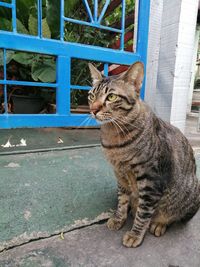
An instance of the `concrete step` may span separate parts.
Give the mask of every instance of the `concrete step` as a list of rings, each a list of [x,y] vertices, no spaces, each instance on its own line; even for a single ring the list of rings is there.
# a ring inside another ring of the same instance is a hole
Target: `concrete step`
[[[112,258],[108,255],[113,250],[104,251],[102,255],[105,259],[101,265],[101,250],[98,249],[96,265],[93,247],[97,248],[99,243],[103,247],[102,238],[116,249],[123,249],[123,254],[129,256],[121,245],[121,236],[108,232],[104,226],[93,226],[88,228],[88,235],[92,241],[88,245],[88,251],[90,244],[93,252],[84,254],[80,261],[72,260],[71,255],[70,244],[67,240],[70,240],[75,252],[77,247],[80,254],[84,253],[84,240],[78,241],[82,230],[78,230],[74,243],[70,238],[69,231],[103,221],[110,216],[110,211],[116,207],[116,182],[111,167],[107,162],[99,146],[99,130],[78,132],[62,131],[62,137],[68,145],[60,148],[51,141],[58,135],[57,131],[48,135],[43,129],[42,136],[37,133],[20,129],[17,136],[13,134],[13,144],[23,135],[28,136],[30,146],[24,151],[20,151],[15,147],[11,150],[1,151],[0,160],[1,177],[0,182],[0,196],[1,202],[0,209],[0,265],[9,267],[16,266],[103,266],[134,266],[132,265],[119,265],[123,263],[114,251]],[[200,176],[200,155],[196,155],[199,178]],[[57,246],[57,240],[61,246],[53,254],[51,244]],[[41,258],[53,262],[48,265],[44,265],[40,263]],[[62,232],[66,233],[66,241],[59,238]],[[0,139],[9,137],[9,132],[4,132]],[[44,239],[43,243],[30,242],[37,239]],[[96,230],[99,234],[92,239],[92,235]],[[136,263],[140,263],[138,254],[133,254],[137,257]],[[33,265],[26,263],[34,258]],[[198,225],[196,220],[193,229],[197,229]],[[172,246],[172,238],[166,244]],[[134,265],[144,267],[157,265]],[[49,258],[49,250],[54,258]],[[53,145],[48,149],[50,140]],[[27,248],[22,244],[30,243]],[[189,235],[185,235],[186,244]],[[19,257],[14,257],[15,253],[19,253]],[[197,233],[191,232],[192,238]],[[160,246],[156,243],[155,251]],[[70,256],[63,256],[65,248],[66,254]],[[156,241],[150,241],[151,246]],[[33,244],[38,244],[35,250]],[[40,149],[47,152],[38,152]],[[55,236],[56,241],[50,237]],[[193,267],[197,265],[184,265]],[[191,248],[196,252],[196,247]],[[1,252],[8,249],[7,253]],[[199,239],[198,233],[195,238]],[[22,261],[19,265],[17,260]],[[148,250],[153,248],[147,246]],[[183,253],[187,247],[184,246]],[[83,260],[83,265],[79,264]],[[40,136],[40,142],[37,141]],[[17,250],[16,246],[20,246]]]
[[[57,150],[61,150],[78,147],[89,147],[96,146],[100,145],[100,129],[82,129],[78,128],[74,129],[62,128],[33,128],[31,129],[25,128],[23,129],[5,129],[1,130],[0,141],[0,156],[4,155],[20,153],[26,153],[46,151]]]
[[[200,267],[200,233],[199,229],[200,211],[186,224],[177,224],[170,227],[164,236],[160,237],[156,237],[148,233],[147,234],[142,245],[137,248],[126,248],[122,246],[122,238],[124,233],[131,228],[131,220],[126,224],[122,230],[118,231],[109,231],[105,224],[101,225],[95,225],[80,229],[64,234],[64,240],[60,235],[30,243],[4,252],[0,254],[0,266],[5,267],[42,267],[81,267],[141,267]]]

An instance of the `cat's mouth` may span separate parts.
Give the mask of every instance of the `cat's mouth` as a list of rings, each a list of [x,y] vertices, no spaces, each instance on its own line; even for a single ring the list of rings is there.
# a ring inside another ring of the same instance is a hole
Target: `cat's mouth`
[[[103,114],[105,113],[101,114],[96,113],[98,114],[94,114],[92,111],[91,114],[92,118],[96,119],[97,121],[104,124],[105,123],[111,122],[112,120],[111,116],[108,116],[108,114]]]

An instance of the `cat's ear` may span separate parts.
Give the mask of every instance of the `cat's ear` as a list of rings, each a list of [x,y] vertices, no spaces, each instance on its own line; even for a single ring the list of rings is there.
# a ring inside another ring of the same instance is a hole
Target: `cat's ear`
[[[126,72],[124,73],[123,78],[124,81],[129,83],[133,85],[135,88],[137,94],[139,95],[140,93],[140,89],[141,89],[144,76],[144,66],[142,62],[137,62],[133,64],[132,64]]]
[[[88,63],[88,64],[90,71],[93,82],[93,86],[94,85],[102,80],[102,75],[100,71],[94,67],[94,65],[90,63]]]

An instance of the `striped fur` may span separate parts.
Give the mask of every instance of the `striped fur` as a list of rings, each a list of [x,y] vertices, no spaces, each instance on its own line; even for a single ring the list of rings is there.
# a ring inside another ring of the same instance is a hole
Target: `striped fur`
[[[124,235],[123,240],[123,244],[127,247],[136,247],[140,245],[148,228],[153,235],[158,236],[163,235],[170,224],[176,221],[182,221],[190,219],[196,212],[200,205],[200,188],[198,180],[196,176],[196,168],[195,161],[192,149],[186,138],[178,129],[158,118],[144,102],[139,99],[139,91],[141,87],[143,75],[143,68],[142,64],[138,62],[131,66],[127,72],[119,76],[112,76],[108,78],[102,77],[98,70],[90,66],[92,77],[95,82],[93,87],[89,94],[89,102],[92,114],[97,119],[102,121],[101,130],[101,141],[103,149],[109,161],[113,166],[118,182],[118,207],[113,217],[108,220],[107,225],[109,229],[114,230],[120,229],[126,221],[129,206],[131,206],[134,216],[134,222],[131,230]],[[117,96],[115,101],[109,101],[108,96],[113,93]]]

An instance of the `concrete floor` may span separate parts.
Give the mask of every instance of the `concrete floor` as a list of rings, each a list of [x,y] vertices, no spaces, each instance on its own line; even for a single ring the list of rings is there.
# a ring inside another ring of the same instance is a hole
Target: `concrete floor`
[[[46,129],[36,130],[25,129],[12,131],[12,135],[7,130],[0,137],[1,144],[5,143],[11,135],[12,144],[17,144],[22,136],[27,140],[27,147],[0,148],[0,155],[0,197],[1,201],[0,210],[0,267],[60,267],[77,266],[156,267],[200,267],[200,234],[199,230],[200,210],[196,215],[187,225],[178,224],[171,227],[164,237],[157,238],[147,234],[142,246],[136,249],[128,249],[123,247],[121,243],[122,235],[130,227],[131,221],[119,232],[112,232],[107,229],[104,222],[116,204],[116,185],[111,168],[106,161],[99,146],[99,130],[82,130],[78,131],[61,129],[50,131]],[[200,133],[196,132],[196,119],[192,117],[187,121],[186,135],[193,146],[196,154],[198,173],[200,178]],[[69,149],[70,144],[76,145],[76,149]],[[60,136],[64,143],[57,142]],[[40,149],[47,152],[37,152]],[[88,144],[92,146],[87,148]],[[34,141],[39,138],[38,142]]]
[[[0,251],[35,239],[46,237],[84,225],[88,225],[95,221],[102,219],[108,218],[110,209],[115,207],[116,197],[116,183],[112,170],[106,161],[99,146],[98,147],[85,148],[57,151],[53,151],[42,153],[35,153],[8,155],[1,156],[0,165],[1,176],[0,183],[0,197],[1,201],[0,210]]]
[[[73,267],[106,267],[110,266],[117,267],[200,267],[200,233],[199,229],[200,211],[187,225],[178,224],[172,226],[165,235],[159,238],[152,236],[148,232],[142,245],[135,249],[123,247],[121,241],[122,237],[126,230],[130,229],[130,221],[122,230],[115,232],[109,231],[105,224],[101,225],[94,225],[64,234],[64,240],[57,236],[27,244],[2,253],[1,255],[0,264],[1,267]]]

